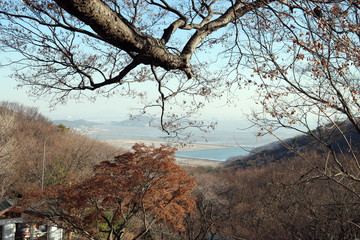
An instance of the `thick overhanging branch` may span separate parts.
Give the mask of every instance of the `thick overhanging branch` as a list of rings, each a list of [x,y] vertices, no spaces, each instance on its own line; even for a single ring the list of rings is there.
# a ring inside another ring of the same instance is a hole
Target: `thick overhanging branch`
[[[59,6],[91,27],[106,42],[125,51],[140,63],[155,66],[159,66],[167,70],[176,69],[183,70],[190,79],[192,75],[189,71],[190,65],[189,61],[198,46],[206,36],[232,22],[247,13],[267,4],[275,0],[258,0],[251,3],[244,4],[239,0],[223,14],[215,20],[210,21],[212,14],[209,10],[209,16],[201,24],[196,26],[197,30],[187,43],[179,56],[169,52],[165,45],[169,40],[172,34],[179,28],[187,29],[187,21],[186,17],[178,13],[163,1],[161,7],[173,12],[179,16],[179,19],[173,22],[169,27],[165,29],[162,38],[158,39],[143,33],[137,29],[122,16],[118,13],[114,12],[110,7],[100,0],[87,1],[89,0],[55,0]],[[151,0],[150,3],[155,4]]]
[[[224,27],[228,24],[238,19],[246,14],[267,4],[275,0],[258,0],[256,1],[245,5],[240,1],[238,1],[223,14],[218,18],[206,24],[195,32],[185,46],[183,50],[181,55],[186,59],[190,59],[196,48],[202,41],[206,37],[217,30]]]
[[[171,54],[160,40],[140,32],[134,27],[123,17],[115,12],[106,4],[99,0],[90,1],[86,0],[55,0],[59,6],[65,9],[69,13],[76,17],[88,25],[108,43],[125,51],[132,56],[134,56],[144,64],[151,64],[156,66],[160,66],[167,70],[174,69],[185,69],[190,67],[189,60],[177,55]]]
[[[161,42],[164,44],[166,44],[169,40],[172,34],[179,28],[185,25],[186,23],[187,22],[183,19],[179,19],[175,21],[174,21],[169,27],[164,30],[164,33],[161,39]]]

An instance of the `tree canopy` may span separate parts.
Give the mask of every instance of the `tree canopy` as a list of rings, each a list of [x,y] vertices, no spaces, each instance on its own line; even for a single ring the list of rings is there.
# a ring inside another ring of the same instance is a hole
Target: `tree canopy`
[[[345,106],[348,100],[357,107],[356,79],[359,63],[359,19],[358,15],[359,5],[356,1],[327,1],[309,0],[305,1],[263,0],[252,1],[226,0],[194,0],[181,2],[166,0],[125,0],[93,1],[77,0],[67,1],[55,0],[27,1],[8,0],[0,2],[1,38],[1,50],[19,53],[8,61],[15,67],[14,77],[23,85],[31,86],[31,94],[39,95],[50,94],[55,102],[80,97],[89,90],[97,93],[89,96],[95,99],[99,95],[110,96],[114,94],[137,96],[145,101],[141,113],[151,113],[151,109],[157,109],[163,120],[167,118],[173,121],[162,121],[162,128],[170,133],[189,127],[200,127],[202,123],[185,121],[208,101],[240,88],[255,84],[260,96],[259,103],[264,105],[268,100],[290,95],[304,99],[309,105],[324,104],[351,117],[353,108]],[[291,105],[269,110],[268,104],[265,108],[271,115],[275,112],[281,116],[294,113]],[[150,88],[142,88],[146,81],[153,83]],[[157,95],[147,99],[146,90]],[[233,99],[228,93],[228,102]],[[287,121],[294,123],[295,119]]]

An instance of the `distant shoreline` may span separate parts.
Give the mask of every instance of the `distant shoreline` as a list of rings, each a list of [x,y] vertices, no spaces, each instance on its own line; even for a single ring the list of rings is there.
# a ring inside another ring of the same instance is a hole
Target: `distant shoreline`
[[[153,140],[131,139],[108,139],[106,140],[101,140],[101,141],[117,147],[122,147],[126,150],[130,150],[132,146],[136,143],[143,143],[149,145],[159,146],[162,144],[169,144],[174,146],[178,148],[178,151],[193,151],[213,149],[232,148],[232,146],[226,146],[206,144],[188,144],[182,148],[179,144],[177,147],[176,143],[171,143],[163,141]],[[186,166],[207,166],[216,167],[223,163],[222,161],[211,160],[195,158],[183,157],[176,157],[176,161],[179,165]]]
[[[196,144],[198,143],[191,144],[187,144],[184,146],[180,146],[180,145],[176,143],[172,143],[164,141],[154,140],[134,139],[107,139],[105,140],[101,140],[101,141],[117,147],[122,147],[130,150],[132,146],[136,143],[143,143],[147,145],[152,145],[159,146],[162,144],[169,144],[173,146],[178,148],[178,151],[195,151],[202,150],[215,149],[228,148],[232,148],[233,146],[218,145],[204,144]]]

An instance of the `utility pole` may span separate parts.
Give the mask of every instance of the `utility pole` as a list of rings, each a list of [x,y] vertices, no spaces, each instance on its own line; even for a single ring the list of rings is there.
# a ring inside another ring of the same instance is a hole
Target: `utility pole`
[[[42,169],[41,185],[41,190],[43,190],[44,184],[44,176],[45,160],[45,151],[46,141],[44,141],[43,154]]]

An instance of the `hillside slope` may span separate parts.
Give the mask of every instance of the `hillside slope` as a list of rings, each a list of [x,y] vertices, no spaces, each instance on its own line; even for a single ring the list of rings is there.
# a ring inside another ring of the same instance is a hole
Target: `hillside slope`
[[[74,179],[81,179],[88,175],[91,171],[93,166],[100,161],[112,159],[116,155],[122,152],[122,150],[98,141],[93,140],[72,131],[62,125],[55,125],[48,119],[39,113],[36,108],[29,108],[16,103],[2,102],[0,104],[0,198],[13,196],[19,194],[25,189],[34,186],[47,186],[65,183]],[[42,176],[45,180],[42,182]]]
[[[339,129],[331,125],[327,125],[302,135],[287,139],[282,142],[277,142],[256,148],[252,152],[245,156],[238,158],[233,158],[226,163],[226,167],[244,168],[254,166],[260,167],[264,165],[268,165],[272,162],[281,162],[286,161],[298,154],[296,153],[315,152],[320,154],[330,149],[336,153],[345,152],[349,152],[349,148],[356,149],[360,149],[360,135],[352,126],[349,122],[346,121],[338,125]]]

